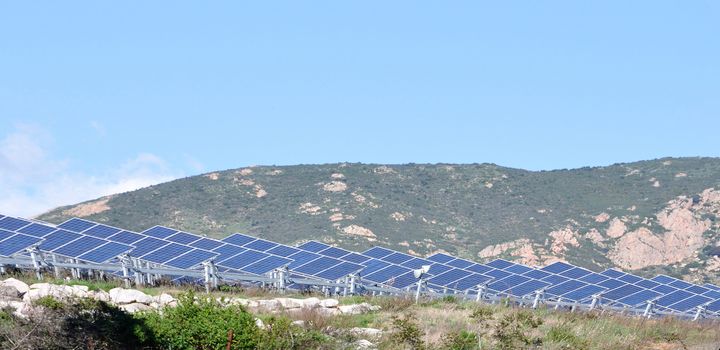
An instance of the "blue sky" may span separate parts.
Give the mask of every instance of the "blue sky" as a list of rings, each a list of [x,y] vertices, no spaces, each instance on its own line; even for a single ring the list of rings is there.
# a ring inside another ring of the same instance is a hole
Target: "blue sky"
[[[527,169],[552,169],[609,164],[669,156],[720,156],[720,3],[713,1],[651,1],[353,2],[127,2],[38,2],[0,2],[0,183],[0,212],[27,216],[60,205],[207,171],[255,165],[343,162],[406,163],[491,163]]]

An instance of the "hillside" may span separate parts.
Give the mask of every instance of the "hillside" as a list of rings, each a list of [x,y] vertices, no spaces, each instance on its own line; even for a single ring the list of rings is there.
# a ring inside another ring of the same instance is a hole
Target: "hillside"
[[[475,261],[502,257],[530,264],[542,264],[558,259],[595,269],[615,266],[642,274],[663,272],[698,280],[715,280],[720,269],[720,239],[718,235],[720,210],[720,158],[667,158],[601,167],[536,172],[485,164],[409,164],[405,165],[339,164],[283,166],[262,166],[221,171],[181,179],[134,191],[57,209],[39,216],[43,220],[58,223],[75,216],[134,230],[142,230],[158,224],[219,237],[235,232],[243,232],[285,243],[316,239],[355,250],[381,245],[420,255],[443,250]]]

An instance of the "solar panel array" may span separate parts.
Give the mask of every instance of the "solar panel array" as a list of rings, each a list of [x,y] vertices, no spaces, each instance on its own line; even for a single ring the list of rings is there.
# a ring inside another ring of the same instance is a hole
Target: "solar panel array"
[[[441,253],[423,258],[381,247],[374,247],[359,253],[315,241],[309,241],[297,246],[286,245],[238,233],[219,240],[162,226],[156,226],[141,232],[134,232],[74,217],[56,226],[45,223],[0,215],[0,256],[8,257],[28,254],[29,249],[37,247],[41,252],[89,263],[101,264],[116,261],[120,255],[126,254],[139,261],[177,269],[198,269],[204,261],[213,261],[220,271],[265,275],[279,268],[287,268],[291,275],[327,281],[340,281],[351,275],[358,277],[360,284],[378,286],[396,291],[408,290],[417,286],[419,281],[413,272],[425,265],[429,268],[422,278],[425,288],[433,293],[467,295],[481,297],[510,297],[519,300],[541,296],[547,302],[602,305],[615,307],[639,309],[651,303],[657,310],[670,313],[688,314],[702,307],[711,317],[720,317],[720,287],[712,284],[697,285],[669,276],[661,275],[648,279],[613,269],[597,272],[563,262],[557,262],[541,268],[536,268],[500,259],[483,264]]]

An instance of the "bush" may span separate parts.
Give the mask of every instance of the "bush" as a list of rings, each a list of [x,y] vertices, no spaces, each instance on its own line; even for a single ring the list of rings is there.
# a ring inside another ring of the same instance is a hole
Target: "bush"
[[[394,331],[391,336],[391,340],[396,344],[409,346],[411,349],[418,350],[425,349],[426,345],[422,338],[426,335],[420,328],[414,315],[410,313],[406,313],[403,318],[395,315],[391,316],[392,324]]]
[[[477,349],[479,344],[479,340],[477,335],[467,331],[463,330],[461,331],[452,332],[443,336],[441,348],[449,350],[468,350]]]
[[[589,348],[589,341],[578,336],[575,333],[569,325],[565,323],[551,327],[545,338],[546,342],[562,344],[560,345],[565,348],[581,350]]]
[[[527,333],[531,330],[537,328],[542,324],[542,320],[538,317],[528,310],[518,310],[505,315],[499,322],[492,336],[496,341],[499,349],[513,349],[522,348],[533,343],[533,341]]]
[[[224,306],[213,299],[200,298],[196,301],[193,291],[180,295],[177,307],[166,307],[160,312],[145,313],[139,316],[149,330],[145,333],[136,334],[147,343],[154,344],[161,344],[161,348],[174,349],[225,349],[228,339],[229,330],[233,331],[232,349],[252,349],[256,348],[259,332],[252,315],[241,306]]]
[[[328,342],[327,338],[319,332],[306,330],[301,327],[292,324],[292,321],[286,317],[279,317],[273,316],[266,320],[265,329],[260,332],[257,345],[257,349],[277,350],[314,349],[318,349],[324,344]]]

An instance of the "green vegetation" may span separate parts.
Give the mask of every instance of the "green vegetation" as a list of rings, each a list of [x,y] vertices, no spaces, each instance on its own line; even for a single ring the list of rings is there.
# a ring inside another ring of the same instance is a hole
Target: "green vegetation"
[[[720,187],[720,158],[669,158],[602,167],[534,172],[488,164],[415,164],[384,166],[371,164],[338,164],[283,166],[266,166],[216,172],[211,175],[189,177],[131,192],[113,196],[106,202],[109,209],[89,215],[89,219],[128,229],[143,230],[158,224],[217,237],[240,231],[284,243],[292,244],[311,239],[323,240],[352,250],[363,250],[373,245],[382,245],[401,250],[425,254],[441,249],[466,258],[477,258],[477,253],[489,245],[525,238],[549,252],[548,233],[565,227],[572,221],[574,228],[583,233],[595,229],[603,233],[609,223],[595,221],[594,216],[604,212],[613,217],[627,216],[633,218],[627,225],[630,229],[642,226],[658,232],[655,214],[671,200],[681,195],[692,197],[707,188]],[[579,246],[566,252],[569,262],[591,268],[604,268],[611,265],[606,248],[579,237]],[[39,219],[59,223],[74,215],[68,206],[43,214]],[[378,237],[376,241],[345,233],[342,228],[357,225],[370,230]],[[684,273],[679,266],[646,271],[679,274]],[[333,192],[324,187],[334,181],[341,184]],[[709,221],[718,222],[715,214],[703,214]],[[715,254],[711,247],[700,258]],[[709,243],[717,236],[717,232],[709,232]],[[640,223],[647,216],[650,226]],[[653,188],[651,178],[661,184]]]

